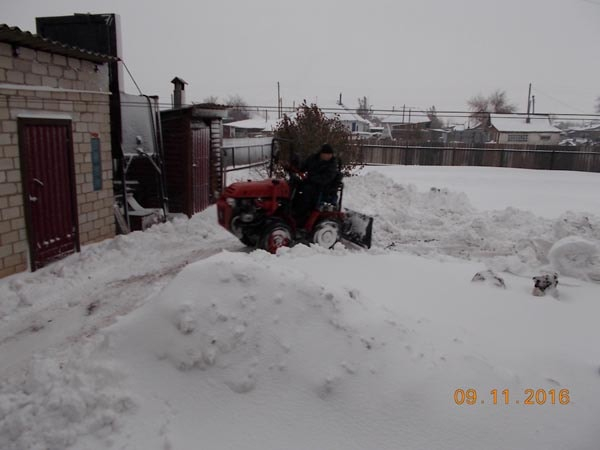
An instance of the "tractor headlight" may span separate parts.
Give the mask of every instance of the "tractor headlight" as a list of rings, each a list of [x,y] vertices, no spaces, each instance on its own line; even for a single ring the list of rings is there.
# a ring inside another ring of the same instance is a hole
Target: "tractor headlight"
[[[236,204],[236,199],[231,197],[229,197],[225,200],[228,205],[233,208]]]

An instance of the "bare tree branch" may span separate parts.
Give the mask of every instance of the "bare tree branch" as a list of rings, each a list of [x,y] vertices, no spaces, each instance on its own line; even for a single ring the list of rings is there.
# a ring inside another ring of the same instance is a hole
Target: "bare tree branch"
[[[204,98],[203,103],[212,104],[217,104],[219,103],[218,98],[218,96],[211,95]]]
[[[505,91],[498,89],[488,96],[487,97],[480,94],[470,98],[467,102],[468,107],[472,112],[471,117],[480,123],[483,122],[489,113],[505,113],[503,114],[514,113],[516,110],[516,105],[509,103],[507,96]]]
[[[248,105],[244,99],[238,94],[234,94],[229,96],[225,103],[229,108],[229,115],[232,119],[236,121],[243,120],[250,118],[250,114],[248,109]]]

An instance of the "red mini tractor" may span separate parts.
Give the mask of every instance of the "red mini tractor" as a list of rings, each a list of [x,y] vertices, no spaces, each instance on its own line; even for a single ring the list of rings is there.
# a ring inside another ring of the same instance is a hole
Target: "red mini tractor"
[[[332,248],[341,238],[366,248],[370,248],[373,218],[357,212],[342,208],[343,183],[339,183],[337,194],[326,201],[320,201],[301,227],[294,210],[294,201],[298,195],[302,195],[302,182],[296,174],[289,172],[289,179],[271,179],[233,183],[227,187],[217,203],[218,217],[219,223],[248,246],[263,249],[275,254],[279,247],[291,246],[299,242],[317,244],[326,248]]]

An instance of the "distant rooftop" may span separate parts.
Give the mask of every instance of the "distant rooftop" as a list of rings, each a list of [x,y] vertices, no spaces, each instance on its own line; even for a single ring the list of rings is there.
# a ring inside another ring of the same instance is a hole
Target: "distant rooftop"
[[[408,110],[403,112],[399,111],[389,116],[382,120],[382,123],[394,125],[407,124],[418,124],[431,122],[431,120],[425,112],[421,111],[416,111]]]
[[[348,108],[342,104],[328,105],[324,105],[318,104],[317,106],[322,110],[325,115],[330,118],[339,117],[340,121],[353,122],[359,122],[371,125],[371,123],[367,120],[358,115],[356,112]]]
[[[530,116],[529,124],[526,117],[522,115],[494,114],[490,114],[490,121],[492,126],[500,132],[522,132],[555,133],[561,133],[560,129],[552,125],[549,116],[536,114]]]
[[[224,126],[239,129],[253,130],[262,131],[272,131],[276,128],[279,123],[281,119],[272,119],[266,120],[263,118],[253,118],[249,119],[226,123],[222,125]]]
[[[600,130],[600,122],[596,123],[591,123],[585,126],[579,127],[571,127],[567,130],[569,131],[596,131]]]

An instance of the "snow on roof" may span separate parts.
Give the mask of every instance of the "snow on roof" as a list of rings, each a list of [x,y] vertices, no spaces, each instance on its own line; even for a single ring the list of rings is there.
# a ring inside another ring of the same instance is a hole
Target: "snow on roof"
[[[490,114],[490,124],[500,132],[516,132],[559,133],[562,131],[551,124],[549,115],[531,115],[529,123],[527,123],[526,116],[502,114]]]
[[[323,106],[318,104],[318,106],[328,118],[339,117],[340,121],[347,122],[359,122],[367,124],[370,126],[372,123],[365,119],[360,116],[354,111],[348,108],[342,104],[335,104],[334,106],[328,105]]]
[[[566,131],[595,131],[600,130],[600,123],[589,123],[591,124],[585,126],[579,127],[571,127]]]
[[[263,118],[252,118],[254,119],[249,119],[223,124],[225,126],[240,129],[256,130],[267,131],[271,131],[276,128],[280,120],[281,119],[270,119],[266,120]]]
[[[421,111],[405,111],[404,113],[400,112],[395,113],[389,116],[382,120],[383,123],[392,125],[397,124],[414,124],[427,123],[431,121],[425,112]]]

